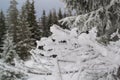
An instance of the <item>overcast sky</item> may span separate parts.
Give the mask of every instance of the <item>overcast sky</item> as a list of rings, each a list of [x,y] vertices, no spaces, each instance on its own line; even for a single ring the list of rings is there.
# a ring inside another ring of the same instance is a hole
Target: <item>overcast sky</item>
[[[49,11],[50,10],[54,8],[57,10],[60,8],[64,9],[64,4],[59,0],[35,0],[35,4],[36,12],[38,14],[36,14],[39,18],[41,14],[43,10],[43,9],[47,11],[48,13]],[[1,10],[6,11],[8,9],[10,0],[0,0],[0,9],[3,9]],[[21,5],[27,0],[17,0],[18,2],[18,7],[20,10]]]

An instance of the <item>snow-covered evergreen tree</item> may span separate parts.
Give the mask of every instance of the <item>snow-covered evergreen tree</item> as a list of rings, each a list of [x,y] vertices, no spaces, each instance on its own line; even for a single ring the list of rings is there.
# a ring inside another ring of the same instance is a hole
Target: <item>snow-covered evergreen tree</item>
[[[120,17],[119,12],[120,14],[120,9],[119,11],[120,6],[118,5],[120,5],[120,1],[118,0],[79,0],[81,1],[75,0],[64,0],[64,1],[67,5],[68,8],[76,11],[78,13],[76,14],[81,14],[81,15],[73,17],[71,17],[67,18],[71,20],[64,19],[60,21],[64,23],[62,24],[67,24],[71,27],[79,27],[80,32],[88,31],[93,27],[97,27],[98,33],[97,31],[97,36],[101,38],[97,41],[102,42],[106,44],[110,42],[108,41],[115,41],[119,39],[118,35],[116,35],[112,36],[113,33],[119,33]]]
[[[17,31],[18,21],[18,15],[17,2],[16,0],[11,0],[10,2],[10,6],[8,10],[7,20],[8,18],[7,22],[8,20],[9,30],[12,37],[13,35],[13,41],[15,45],[17,41],[16,37],[17,39],[16,29]]]
[[[104,7],[108,5],[109,5],[112,0],[78,0],[80,1],[76,0],[63,0],[61,1],[65,2],[67,8],[71,10],[75,10],[77,14],[84,14],[89,12],[94,11],[102,7]]]
[[[27,19],[27,15],[25,7],[25,5],[23,5],[19,15],[19,20],[17,21],[19,21],[17,29],[17,37],[18,43],[16,45],[16,51],[20,58],[24,60],[28,59],[29,55],[30,57],[29,50],[31,49],[30,44],[31,46],[31,40],[30,39],[31,35],[31,31],[29,29],[29,25]]]
[[[8,47],[6,49],[8,50],[5,50],[5,56],[6,54],[5,58],[6,56],[6,62],[11,63],[12,65],[14,57],[16,54],[17,56],[16,52],[15,47],[18,41],[17,38],[17,34],[18,20],[18,16],[17,1],[15,0],[11,0],[10,3],[9,10],[8,8],[7,21],[8,29],[6,37],[7,37],[6,41],[6,45],[4,46]]]

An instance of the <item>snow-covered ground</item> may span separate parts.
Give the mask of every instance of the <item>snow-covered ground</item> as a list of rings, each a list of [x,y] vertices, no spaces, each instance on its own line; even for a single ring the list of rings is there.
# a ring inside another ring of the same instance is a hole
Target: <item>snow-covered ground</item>
[[[88,33],[90,34],[84,33],[77,35],[77,30],[78,29],[74,28],[71,30],[66,30],[62,29],[58,26],[57,25],[53,25],[51,28],[52,36],[51,36],[47,38],[43,38],[39,41],[37,41],[37,45],[36,49],[31,50],[32,58],[31,60],[25,62],[25,66],[29,68],[28,80],[119,80],[118,73],[119,72],[118,69],[120,65],[120,41],[114,42],[109,42],[111,43],[107,46],[105,46],[101,44],[96,41],[96,28],[94,28]]]
[[[95,27],[90,30],[89,33],[90,34],[85,33],[77,34],[77,28],[72,28],[74,29],[70,30],[63,29],[56,25],[53,25],[51,28],[51,32],[53,33],[50,37],[46,38],[45,37],[40,40],[41,41],[37,41],[37,45],[36,48],[31,50],[30,52],[32,55],[30,60],[24,62],[16,59],[14,59],[15,63],[15,66],[16,67],[5,64],[3,64],[1,60],[0,65],[0,70],[4,71],[8,71],[13,72],[16,74],[22,74],[21,77],[23,74],[23,79],[17,79],[17,78],[14,80],[119,80],[120,78],[120,53],[120,41],[112,42],[110,42],[110,44],[106,46],[101,44],[97,42],[96,32],[97,32]],[[3,73],[6,75],[11,76],[7,73]],[[0,76],[1,78],[1,74]]]

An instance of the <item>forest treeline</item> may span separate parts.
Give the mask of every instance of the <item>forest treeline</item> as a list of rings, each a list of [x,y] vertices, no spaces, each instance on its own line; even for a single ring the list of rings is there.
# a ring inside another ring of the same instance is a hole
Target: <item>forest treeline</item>
[[[35,9],[34,0],[31,1],[27,0],[26,1],[22,6],[20,10],[17,9],[17,6],[18,4],[16,0],[11,0],[10,3],[10,5],[7,11],[6,16],[1,9],[0,14],[0,54],[1,52],[0,57],[5,59],[5,61],[11,63],[12,65],[13,59],[16,56],[21,59],[24,60],[28,59],[30,54],[29,51],[33,48],[34,48],[36,44],[35,42],[36,40],[40,40],[41,37],[47,37],[51,35],[50,28],[51,25],[55,24],[59,24],[58,21],[58,20],[63,18],[67,16],[69,16],[70,15],[64,12],[60,9],[57,11],[54,9],[49,11],[49,13],[46,13],[46,12],[44,9],[41,16],[39,19],[37,18]],[[65,28],[65,26],[61,26],[64,28]]]

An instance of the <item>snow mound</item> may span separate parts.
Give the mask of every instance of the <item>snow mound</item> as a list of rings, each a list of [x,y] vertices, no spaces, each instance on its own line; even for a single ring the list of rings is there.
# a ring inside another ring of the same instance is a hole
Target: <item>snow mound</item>
[[[37,45],[36,49],[31,50],[32,57],[34,65],[32,65],[28,64],[28,67],[33,67],[45,72],[46,73],[51,73],[51,76],[38,76],[33,76],[32,74],[32,79],[30,76],[29,80],[35,80],[33,79],[34,77],[36,78],[37,77],[37,80],[69,80],[67,79],[72,80],[119,80],[120,78],[119,79],[120,73],[119,75],[120,64],[119,59],[120,61],[120,50],[119,52],[120,46],[120,41],[114,42],[109,42],[111,43],[107,46],[102,45],[97,42],[96,39],[96,28],[91,28],[93,29],[89,31],[89,34],[85,33],[83,33],[79,35],[77,34],[77,30],[78,29],[74,28],[71,30],[66,30],[62,29],[58,26],[57,25],[53,25],[51,28],[51,32],[53,33],[50,37],[46,38],[43,38],[39,41],[37,41]]]

